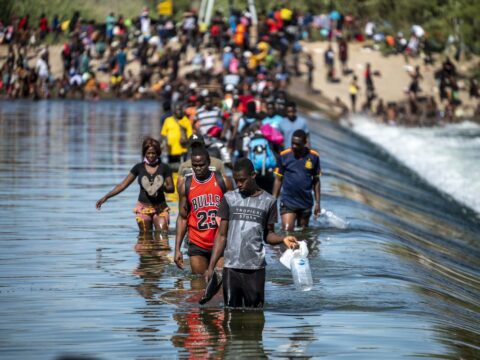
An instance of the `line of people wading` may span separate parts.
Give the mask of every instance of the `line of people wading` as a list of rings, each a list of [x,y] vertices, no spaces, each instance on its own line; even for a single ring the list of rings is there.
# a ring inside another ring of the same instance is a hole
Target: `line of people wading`
[[[227,308],[262,308],[264,303],[265,275],[265,245],[281,245],[293,249],[298,247],[297,239],[290,235],[281,235],[275,232],[274,227],[278,217],[277,198],[280,198],[280,211],[283,230],[293,230],[296,225],[302,228],[307,227],[313,211],[315,217],[320,214],[320,176],[321,172],[319,154],[308,147],[308,135],[302,128],[291,132],[289,147],[275,154],[276,166],[270,176],[275,176],[272,187],[262,187],[256,180],[262,177],[261,171],[255,169],[254,162],[247,154],[236,159],[232,166],[233,181],[226,173],[223,162],[211,154],[201,133],[192,134],[188,140],[188,159],[179,166],[176,187],[179,199],[178,204],[179,209],[176,224],[174,262],[183,270],[185,266],[181,249],[185,239],[192,274],[203,276],[208,283],[216,268],[222,269],[224,303]],[[149,137],[142,144],[142,161],[134,165],[126,177],[95,204],[98,210],[109,199],[119,194],[137,179],[140,189],[137,203],[134,209],[135,217],[141,234],[149,234],[160,246],[169,247],[163,235],[168,230],[170,211],[164,193],[173,193],[175,189],[171,166],[162,160],[161,142]],[[291,104],[286,107],[294,110],[295,106]]]

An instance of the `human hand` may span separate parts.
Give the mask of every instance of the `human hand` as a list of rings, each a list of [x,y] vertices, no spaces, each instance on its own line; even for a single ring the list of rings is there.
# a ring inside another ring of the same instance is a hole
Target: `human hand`
[[[208,283],[212,277],[213,275],[214,269],[212,269],[208,268],[205,272],[204,275],[206,284],[207,283],[208,285]]]
[[[174,257],[174,261],[178,268],[182,269],[182,270],[184,269],[183,254],[182,255],[181,251],[175,251]]]
[[[101,199],[96,202],[96,209],[99,210],[100,210],[102,205],[104,204],[102,203],[105,203],[107,199],[104,197],[101,198]]]
[[[316,220],[319,216],[321,212],[321,208],[319,203],[316,203],[314,207],[314,219]]]
[[[283,238],[283,242],[287,247],[288,248],[293,250],[299,248],[299,245],[297,240],[296,237],[292,236],[286,236]]]

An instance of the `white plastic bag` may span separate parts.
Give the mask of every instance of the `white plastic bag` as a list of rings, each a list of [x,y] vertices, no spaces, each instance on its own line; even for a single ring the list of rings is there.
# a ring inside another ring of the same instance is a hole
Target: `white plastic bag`
[[[286,267],[290,270],[291,268],[291,260],[296,252],[298,252],[301,256],[302,257],[307,258],[309,253],[307,245],[305,241],[299,241],[299,249],[294,250],[290,249],[288,249],[284,252],[280,258],[280,262]]]

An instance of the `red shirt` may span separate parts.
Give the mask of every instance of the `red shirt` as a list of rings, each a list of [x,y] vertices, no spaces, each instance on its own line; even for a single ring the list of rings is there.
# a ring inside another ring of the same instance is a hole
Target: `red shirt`
[[[41,31],[47,31],[48,29],[48,22],[47,18],[44,17],[40,19],[39,23],[39,27]]]
[[[189,240],[198,246],[208,250],[212,249],[214,240],[218,229],[218,225],[216,219],[218,209],[220,202],[223,197],[223,192],[216,180],[215,173],[212,171],[210,177],[203,181],[198,180],[193,173],[191,184],[188,193],[187,199],[190,209],[188,217],[188,222]]]

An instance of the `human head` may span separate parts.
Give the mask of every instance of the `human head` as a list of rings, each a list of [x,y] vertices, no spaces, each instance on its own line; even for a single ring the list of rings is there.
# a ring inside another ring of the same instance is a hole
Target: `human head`
[[[241,158],[234,164],[233,171],[233,177],[239,189],[240,193],[248,196],[252,194],[256,191],[257,187],[256,180],[255,181],[256,174],[252,162],[247,158]]]
[[[173,107],[175,117],[178,119],[180,119],[184,117],[184,113],[183,104],[179,103],[176,103]]]
[[[200,134],[194,134],[190,136],[189,141],[189,147],[191,150],[192,151],[196,148],[205,148],[205,141],[202,135]]]
[[[297,131],[296,129],[292,135],[291,144],[291,145],[293,152],[298,155],[303,153],[305,149],[307,141],[307,135],[305,131],[301,129],[297,129]]]
[[[165,100],[162,105],[163,110],[166,114],[166,112],[170,112],[171,110],[171,102],[169,100]]]
[[[206,179],[210,174],[209,166],[210,164],[210,157],[208,151],[203,147],[192,148],[191,162],[192,164],[192,169],[196,177],[200,179]]]
[[[293,121],[294,120],[296,119],[296,104],[293,102],[288,102],[286,106],[286,112],[287,118],[288,118]]]
[[[143,142],[142,145],[142,157],[145,158],[149,149],[151,148],[153,149],[155,153],[157,158],[159,158],[161,154],[161,149],[159,141],[150,137],[146,137]]]
[[[275,113],[275,103],[272,101],[268,101],[266,105],[266,112],[269,117],[273,116]]]
[[[255,115],[256,111],[256,105],[255,101],[252,100],[248,102],[246,108],[247,106],[246,112],[247,114],[252,116]]]
[[[208,109],[212,109],[213,107],[213,96],[211,95],[209,95],[205,97],[204,103],[206,108]]]

